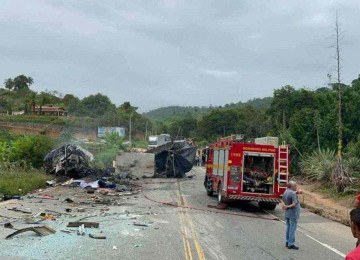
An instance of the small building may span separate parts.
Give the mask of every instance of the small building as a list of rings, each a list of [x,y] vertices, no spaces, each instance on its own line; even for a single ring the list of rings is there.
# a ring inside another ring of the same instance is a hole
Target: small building
[[[40,115],[57,116],[67,116],[67,112],[63,107],[49,106],[44,106],[40,107],[38,106],[36,107],[35,108],[35,115]]]
[[[25,111],[23,110],[21,111],[13,111],[12,114],[14,116],[24,115],[25,113]]]

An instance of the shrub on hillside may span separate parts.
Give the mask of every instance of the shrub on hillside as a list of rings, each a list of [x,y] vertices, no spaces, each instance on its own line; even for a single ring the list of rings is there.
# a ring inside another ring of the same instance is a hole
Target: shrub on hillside
[[[311,179],[329,181],[336,164],[336,160],[335,151],[328,149],[324,150],[317,150],[311,153],[310,155],[304,156],[300,163],[301,170],[305,175]]]
[[[344,160],[344,166],[346,170],[350,175],[352,177],[359,177],[360,173],[360,159],[356,157],[352,157]]]
[[[10,156],[9,160],[12,162],[22,161],[26,161],[30,166],[37,168],[41,167],[43,164],[43,159],[46,154],[52,149],[53,145],[53,141],[49,137],[43,136],[33,136],[27,135],[29,136],[22,136],[13,141],[10,147]]]

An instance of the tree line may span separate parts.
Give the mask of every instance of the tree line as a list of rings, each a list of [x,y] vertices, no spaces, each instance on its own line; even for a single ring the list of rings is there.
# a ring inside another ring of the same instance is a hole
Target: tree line
[[[338,82],[324,87],[314,89],[304,88],[296,89],[292,86],[287,85],[275,90],[268,106],[256,107],[250,105],[242,106],[232,106],[226,105],[222,107],[214,108],[199,118],[189,113],[180,119],[168,120],[157,122],[158,132],[165,132],[176,135],[193,137],[197,142],[203,145],[214,141],[220,137],[238,133],[244,134],[247,141],[262,136],[278,136],[292,146],[293,160],[298,162],[315,151],[336,151],[338,144]],[[360,158],[360,76],[356,79],[352,80],[351,85],[341,84],[342,98],[342,105],[341,110],[343,127],[342,140],[344,155],[345,159],[350,158]],[[300,165],[296,162],[295,169],[300,171]]]
[[[119,106],[112,103],[108,96],[99,93],[87,96],[81,99],[72,94],[67,94],[63,95],[56,91],[46,91],[36,92],[30,88],[34,82],[33,78],[24,75],[20,75],[12,79],[10,78],[4,80],[4,87],[0,89],[0,113],[5,114],[11,114],[16,111],[24,111],[25,115],[35,115],[35,108],[38,107],[40,112],[44,106],[57,106],[65,108],[69,116],[73,117],[82,118],[86,121],[86,118],[92,118],[92,120],[88,120],[89,126],[94,127],[94,121],[97,126],[117,126],[128,127],[131,117],[133,125],[134,132],[145,132],[147,125],[151,128],[151,122],[137,111],[137,107],[131,105],[130,102],[125,102]]]

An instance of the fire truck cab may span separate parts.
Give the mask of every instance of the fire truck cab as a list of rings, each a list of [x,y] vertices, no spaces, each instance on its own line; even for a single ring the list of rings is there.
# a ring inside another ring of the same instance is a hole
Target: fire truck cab
[[[232,135],[232,136],[221,138],[215,143],[210,145],[207,152],[206,171],[204,184],[208,196],[213,196],[214,191],[217,194],[219,202],[236,200],[247,201],[257,201],[260,208],[273,210],[280,201],[283,194],[285,192],[289,177],[289,146],[285,144],[279,145],[277,137],[268,137],[256,138],[253,143],[245,143],[243,140],[243,135]]]

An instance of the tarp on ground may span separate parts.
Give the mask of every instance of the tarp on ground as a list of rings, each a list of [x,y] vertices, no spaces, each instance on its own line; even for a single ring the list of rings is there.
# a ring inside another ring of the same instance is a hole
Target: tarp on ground
[[[185,141],[175,142],[171,148],[155,154],[155,158],[156,170],[157,174],[161,175],[165,175],[168,177],[174,177],[181,178],[185,177],[185,174],[191,170],[193,166],[196,153],[196,147],[193,146]]]

